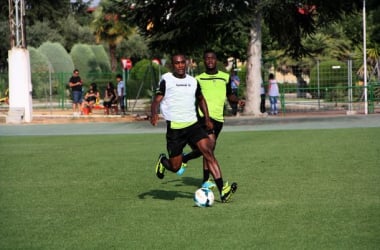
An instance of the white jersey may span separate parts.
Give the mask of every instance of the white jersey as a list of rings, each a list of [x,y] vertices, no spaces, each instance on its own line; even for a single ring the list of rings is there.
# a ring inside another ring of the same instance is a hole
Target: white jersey
[[[164,97],[161,102],[161,111],[165,119],[165,120],[175,122],[192,122],[197,121],[196,111],[195,106],[196,97],[197,83],[196,79],[191,76],[186,74],[186,78],[179,78],[175,77],[172,73],[167,73],[163,75],[160,82],[165,81]],[[162,86],[159,87],[162,89]]]
[[[279,96],[279,90],[278,85],[276,80],[272,79],[270,81],[269,79],[269,84],[268,95],[271,96]]]

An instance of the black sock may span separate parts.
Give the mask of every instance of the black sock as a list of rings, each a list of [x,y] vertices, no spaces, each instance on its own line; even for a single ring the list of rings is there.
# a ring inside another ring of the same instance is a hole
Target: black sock
[[[166,156],[165,156],[161,158],[161,162],[166,169],[170,171],[174,172],[168,159]]]
[[[215,179],[215,182],[217,186],[220,193],[221,194],[222,194],[223,184],[223,179],[221,178],[217,178],[219,179]]]
[[[186,163],[190,160],[200,157],[202,155],[200,151],[196,150],[197,151],[193,151],[189,153],[183,155],[182,162]]]
[[[209,180],[210,173],[208,169],[203,169],[203,183]]]

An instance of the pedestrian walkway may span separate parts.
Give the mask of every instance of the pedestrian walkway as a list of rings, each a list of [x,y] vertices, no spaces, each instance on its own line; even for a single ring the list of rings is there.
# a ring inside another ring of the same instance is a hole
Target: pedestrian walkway
[[[332,116],[313,116],[291,117],[276,116],[259,118],[246,116],[234,117],[227,117],[224,126],[223,131],[258,131],[281,130],[325,129],[348,128],[361,128],[380,127],[380,115],[376,114],[370,115],[356,115],[350,116],[346,115]],[[18,125],[10,124],[6,124],[0,125],[0,136],[23,136],[56,135],[80,135],[103,134],[114,134],[165,133],[166,129],[166,124],[162,119],[155,128],[146,120],[143,121],[128,122],[86,123],[54,124],[22,124]]]

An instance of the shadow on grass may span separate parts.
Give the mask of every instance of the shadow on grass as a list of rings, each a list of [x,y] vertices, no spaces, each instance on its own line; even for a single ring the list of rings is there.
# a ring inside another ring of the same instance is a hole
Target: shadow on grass
[[[202,180],[200,179],[195,178],[191,177],[180,177],[180,179],[174,180],[173,180],[166,182],[167,184],[174,183],[175,186],[191,186],[200,187],[202,183]]]
[[[143,193],[138,196],[140,199],[144,199],[148,196],[153,198],[154,199],[170,200],[174,200],[177,198],[193,198],[193,196],[194,194],[189,192],[175,191],[159,190],[155,189],[148,192]]]
[[[148,195],[148,197],[152,197],[153,199],[172,200],[173,200],[177,198],[188,198],[192,199],[195,193],[191,192],[176,191],[170,190],[163,190],[155,189],[147,192],[142,193],[137,196],[141,199],[145,199]],[[182,177],[181,179],[171,180],[163,183],[166,184],[172,184],[174,188],[180,186],[189,186],[200,187],[201,181],[201,179],[194,178],[190,177]]]

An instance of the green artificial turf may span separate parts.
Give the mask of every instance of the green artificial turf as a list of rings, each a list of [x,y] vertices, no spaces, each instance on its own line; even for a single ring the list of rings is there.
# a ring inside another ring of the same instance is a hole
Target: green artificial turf
[[[214,206],[210,208],[200,208],[193,206],[193,193],[199,187],[202,177],[202,161],[198,159],[191,161],[183,177],[168,172],[163,180],[159,180],[154,174],[154,165],[159,153],[165,151],[165,134],[133,135],[50,136],[0,137],[0,249],[380,249],[380,128],[353,129],[250,132],[222,132],[217,145],[216,154],[225,180],[238,182],[239,188],[229,204],[220,204],[217,192]]]

